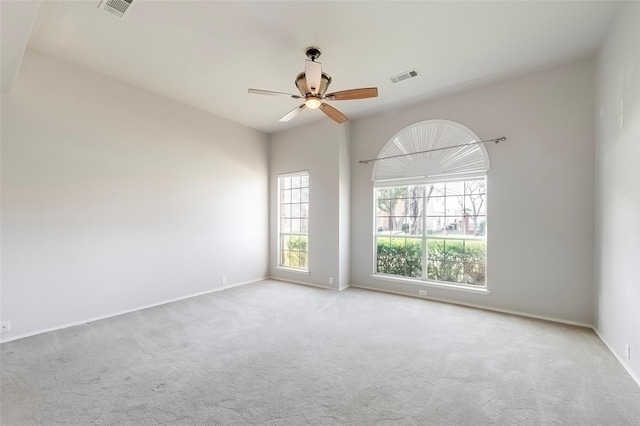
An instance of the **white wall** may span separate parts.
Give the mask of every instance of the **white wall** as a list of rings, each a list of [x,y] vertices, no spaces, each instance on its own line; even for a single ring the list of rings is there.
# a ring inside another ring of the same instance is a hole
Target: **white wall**
[[[268,219],[268,142],[267,135],[35,51],[28,50],[11,95],[2,95],[2,260],[1,321],[11,320],[11,332],[2,336],[4,340],[220,288],[222,275],[227,277],[229,285],[263,278],[267,275]]]
[[[596,324],[601,336],[639,380],[640,376],[640,24],[640,2],[625,2],[597,58],[596,147],[596,228],[595,263]],[[624,99],[624,126],[620,127],[620,101]],[[631,359],[626,359],[625,344],[631,345]]]
[[[351,285],[418,295],[418,286],[377,280],[370,277],[374,270],[373,247],[373,190],[371,176],[373,164],[361,165],[358,160],[375,158],[383,146],[396,132],[414,123],[429,119],[449,119],[465,125],[484,139],[507,136],[505,143],[487,145],[492,167],[488,174],[488,285],[491,295],[480,295],[429,287],[428,294],[432,297],[588,324],[592,323],[593,253],[594,75],[594,60],[585,60],[408,107],[354,121],[350,127],[352,185]]]
[[[341,291],[349,286],[350,272],[350,187],[350,163],[348,134],[349,124],[345,123],[340,131],[339,145],[338,149],[339,187],[338,191],[339,213],[339,288]]]
[[[345,235],[349,233],[348,222],[341,222],[341,217],[346,216],[344,202],[349,180],[347,167],[341,164],[341,158],[346,152],[346,127],[326,118],[319,121],[271,135],[270,140],[270,262],[270,273],[271,277],[336,289],[345,288],[348,270],[348,239]],[[309,170],[309,275],[276,268],[278,262],[277,249],[277,201],[277,175],[302,170]],[[304,111],[305,114],[323,114],[319,111]],[[333,284],[329,284],[329,277],[333,277]]]

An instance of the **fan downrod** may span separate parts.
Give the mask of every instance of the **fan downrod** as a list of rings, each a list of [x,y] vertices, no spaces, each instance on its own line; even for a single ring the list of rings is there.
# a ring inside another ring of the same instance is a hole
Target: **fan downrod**
[[[320,48],[312,46],[306,48],[305,52],[307,57],[312,61],[314,61],[320,57],[321,53],[321,52]]]

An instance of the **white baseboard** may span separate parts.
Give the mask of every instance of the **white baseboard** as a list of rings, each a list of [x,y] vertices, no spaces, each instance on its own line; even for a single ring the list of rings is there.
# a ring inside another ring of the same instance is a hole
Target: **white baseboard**
[[[182,300],[236,287],[261,281],[268,279],[265,277],[262,278],[236,283],[231,284],[218,288],[175,298],[166,300],[156,303],[140,306],[134,308],[116,312],[98,317],[94,317],[62,325],[21,334],[14,336],[3,338],[0,342],[0,344],[52,331],[60,330],[66,328],[101,320],[150,308],[155,307]]]
[[[635,374],[627,364],[622,357],[618,355],[611,345],[607,342],[599,331],[595,326],[591,327],[599,338],[615,357],[618,361],[625,369],[635,382],[640,386],[640,378],[637,376]]]
[[[332,290],[336,290],[335,288],[307,282],[294,280],[286,278],[269,276],[268,279],[276,281],[279,281],[291,283],[298,284],[315,287],[325,289]]]
[[[462,302],[450,299],[427,296],[421,296],[411,293],[378,288],[361,285],[357,285],[351,284],[351,287],[359,288],[369,290],[378,291],[395,294],[416,298],[436,301],[446,303],[470,307],[485,310],[532,318],[570,325],[588,328],[594,328],[591,324],[545,316],[512,310],[503,309],[485,305]]]

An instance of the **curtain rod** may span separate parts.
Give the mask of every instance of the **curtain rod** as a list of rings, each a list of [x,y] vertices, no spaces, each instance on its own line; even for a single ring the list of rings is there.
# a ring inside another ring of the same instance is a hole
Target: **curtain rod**
[[[389,159],[401,157],[430,152],[455,148],[464,147],[475,144],[483,144],[487,143],[492,142],[498,143],[506,140],[506,136],[498,138],[486,140],[459,145],[454,146],[437,148],[433,149],[397,155],[365,160],[360,160],[358,164],[367,164],[370,162]]]

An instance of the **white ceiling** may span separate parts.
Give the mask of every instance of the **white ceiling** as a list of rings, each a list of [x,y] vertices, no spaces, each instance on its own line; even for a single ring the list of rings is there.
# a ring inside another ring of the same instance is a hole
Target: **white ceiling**
[[[352,118],[530,70],[594,56],[619,8],[620,2],[600,1],[471,2],[393,1],[295,1],[159,1],[137,0],[127,18],[122,20],[98,9],[99,0],[91,1],[42,1],[29,42],[31,47],[265,132],[274,132],[325,117],[320,111],[305,111],[288,124],[277,120],[300,102],[292,99],[248,94],[247,88],[255,88],[295,93],[294,78],[304,67],[304,48],[314,44],[322,49],[323,70],[334,78],[330,91],[373,86],[380,88],[377,99],[332,102],[334,106]],[[388,77],[414,68],[418,69],[420,77],[392,85]]]
[[[1,23],[0,28],[1,51],[0,70],[0,90],[5,93],[10,93],[24,53],[38,8],[40,2],[39,1],[2,1],[0,4]]]

